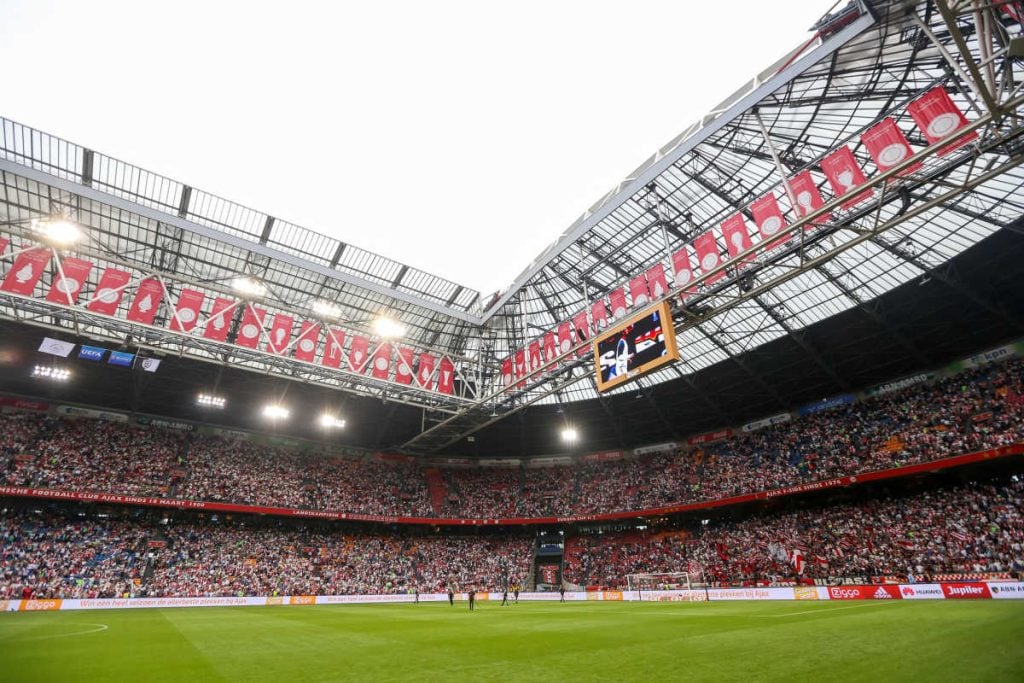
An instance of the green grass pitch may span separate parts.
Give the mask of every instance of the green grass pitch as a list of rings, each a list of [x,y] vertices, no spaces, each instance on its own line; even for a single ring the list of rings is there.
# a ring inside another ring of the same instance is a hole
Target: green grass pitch
[[[525,603],[505,608],[486,602],[471,614],[464,603],[448,604],[159,609],[0,614],[0,680],[7,682],[72,681],[190,682],[232,681],[288,683],[294,681],[734,681],[1024,681],[1024,602],[966,601],[871,602],[613,603]]]

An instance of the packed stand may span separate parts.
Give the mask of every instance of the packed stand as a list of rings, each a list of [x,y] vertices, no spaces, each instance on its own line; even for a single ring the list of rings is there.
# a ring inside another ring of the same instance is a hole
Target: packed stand
[[[748,519],[744,521],[707,526],[694,538],[684,534],[662,534],[651,537],[612,534],[576,537],[566,544],[566,578],[579,585],[626,586],[628,574],[691,572],[719,584],[844,577],[910,577],[919,582],[939,573],[1024,573],[1024,482],[1014,481],[1001,485],[969,485],[926,492],[900,498],[890,498]]]

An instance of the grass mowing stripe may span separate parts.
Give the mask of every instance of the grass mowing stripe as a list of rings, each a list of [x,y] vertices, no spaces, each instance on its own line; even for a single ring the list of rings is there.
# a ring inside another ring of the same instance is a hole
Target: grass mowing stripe
[[[826,601],[819,605],[787,603],[522,603],[514,607],[480,604],[476,612],[444,604],[118,610],[91,612],[0,614],[0,634],[47,635],[102,621],[111,627],[103,632],[34,642],[0,642],[4,681],[244,681],[248,682],[458,680],[491,681],[657,681],[669,679],[736,681],[827,679],[841,681],[912,680],[1022,680],[1024,655],[1015,644],[1024,641],[1024,603],[1005,601],[885,602],[838,606]]]

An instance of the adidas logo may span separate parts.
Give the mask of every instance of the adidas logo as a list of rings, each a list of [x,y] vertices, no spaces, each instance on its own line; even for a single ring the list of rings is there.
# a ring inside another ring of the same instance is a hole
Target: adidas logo
[[[891,599],[890,595],[884,588],[880,586],[873,595],[873,599]]]

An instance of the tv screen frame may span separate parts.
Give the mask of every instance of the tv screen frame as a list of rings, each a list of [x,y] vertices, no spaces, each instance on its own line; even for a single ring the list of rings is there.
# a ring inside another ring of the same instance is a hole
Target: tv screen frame
[[[627,318],[591,340],[594,359],[597,390],[603,393],[636,379],[678,359],[679,351],[669,302],[665,300],[647,308]],[[604,353],[619,356],[618,350],[624,339],[625,345],[622,361],[625,365],[625,372],[620,361],[609,365],[607,370],[602,370],[602,345],[606,346]],[[636,340],[653,332],[655,323],[660,326],[660,334],[655,336],[654,347],[649,346],[638,352],[634,351]],[[650,348],[659,351],[658,344],[663,344],[664,351],[648,360]],[[607,341],[619,339],[612,348]],[[632,364],[639,354],[641,356],[637,365]],[[668,321],[667,331],[664,321]]]

